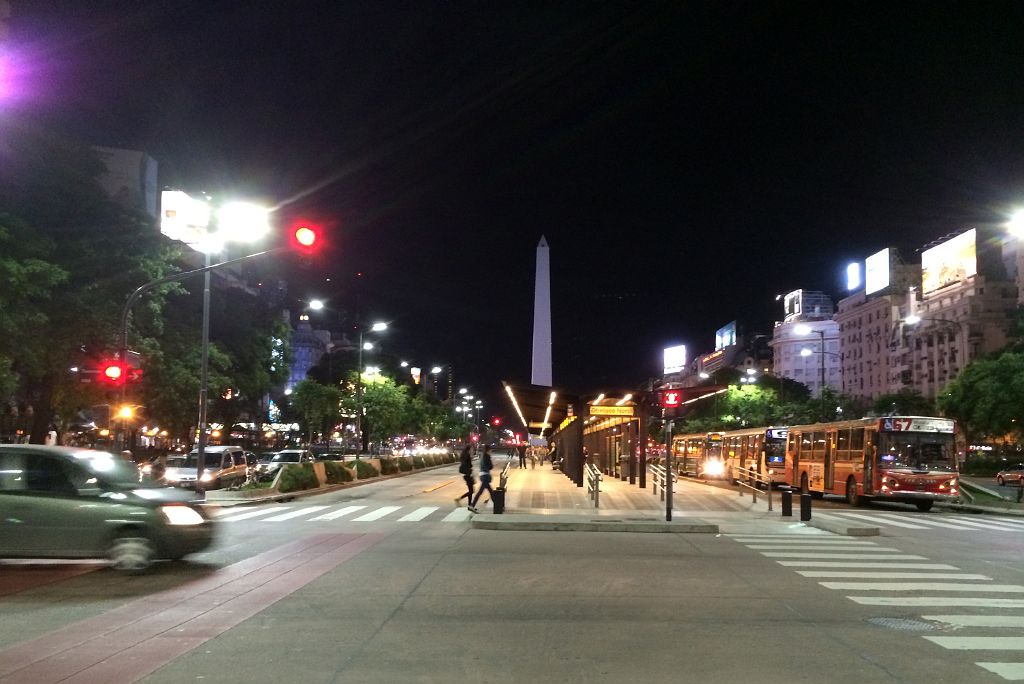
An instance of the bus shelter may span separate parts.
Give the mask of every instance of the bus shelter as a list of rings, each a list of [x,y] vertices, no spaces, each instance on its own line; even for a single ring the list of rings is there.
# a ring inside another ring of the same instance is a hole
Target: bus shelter
[[[584,484],[584,467],[589,462],[606,475],[637,484],[642,488],[646,488],[646,441],[642,427],[646,413],[644,403],[633,401],[629,393],[621,398],[607,398],[602,394],[580,407],[581,411],[569,413],[551,437],[557,457],[561,459],[563,472],[581,488]]]

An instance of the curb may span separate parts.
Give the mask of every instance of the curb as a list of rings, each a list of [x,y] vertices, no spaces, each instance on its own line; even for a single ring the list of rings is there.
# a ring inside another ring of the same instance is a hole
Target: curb
[[[812,516],[811,520],[805,521],[806,525],[844,536],[860,537],[871,536],[880,536],[880,527],[852,525],[837,521],[817,519]]]

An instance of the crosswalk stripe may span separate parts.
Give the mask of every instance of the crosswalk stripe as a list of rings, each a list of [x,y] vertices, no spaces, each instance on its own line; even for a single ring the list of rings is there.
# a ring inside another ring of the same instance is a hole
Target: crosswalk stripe
[[[400,523],[405,521],[412,522],[419,521],[425,518],[434,511],[438,510],[438,507],[434,506],[435,507],[421,507],[410,513],[398,519]]]
[[[963,597],[883,597],[861,596],[847,596],[850,600],[863,605],[915,607],[950,606],[973,607],[1011,608],[1024,608],[1024,599],[979,598]]]
[[[1024,650],[1024,637],[959,637],[937,636],[923,636],[928,640],[950,650]]]
[[[819,582],[823,586],[833,590],[886,591],[945,591],[971,593],[1024,593],[1024,586],[1018,585],[974,584],[966,584],[935,582],[934,583],[924,582],[889,583],[885,582],[874,583],[866,582]]]
[[[1018,527],[1024,527],[1024,518],[1009,518],[1005,517],[993,516],[992,519],[1000,522]]]
[[[1014,530],[1024,530],[1024,526],[1018,526],[993,520],[990,521],[986,519],[984,522],[977,520],[973,520],[965,519],[965,516],[948,516],[962,524],[978,527],[984,529],[1001,531]]]
[[[993,578],[979,574],[957,573],[901,572],[861,571],[839,571],[801,570],[796,573],[811,578],[838,578],[887,579],[950,579],[973,580],[990,580]]]
[[[897,555],[864,554],[854,553],[794,552],[761,552],[764,556],[772,558],[801,558],[814,559],[859,560],[929,560],[922,556],[901,554]]]
[[[842,547],[855,546],[859,547],[870,546],[877,546],[876,542],[868,541],[857,541],[834,539],[822,539],[820,540],[758,540],[742,542],[752,548],[787,546],[816,547]]]
[[[816,567],[849,568],[884,568],[930,570],[946,570],[955,571],[960,569],[949,564],[925,563],[879,562],[847,561],[775,561],[780,565],[788,567]]]
[[[257,517],[287,510],[291,508],[290,506],[274,506],[256,510],[250,510],[244,513],[238,513],[218,518],[219,521],[230,522]]]
[[[375,521],[400,509],[400,506],[384,506],[352,520],[352,522],[362,522]]]
[[[966,530],[972,529],[970,526],[956,523],[951,523],[933,519],[924,519],[919,517],[915,517],[915,524],[947,529]],[[896,514],[892,514],[882,513],[878,515],[886,520],[892,521],[895,520],[903,520]]]
[[[848,517],[864,520],[878,524],[879,523],[910,529],[926,529],[925,526],[886,519],[875,516],[843,511],[836,511],[826,514],[821,517],[829,517],[833,516]]]
[[[977,662],[975,664],[1010,681],[1020,681],[1024,680],[1024,663],[1005,663],[983,662]]]
[[[899,553],[899,550],[885,547],[862,546],[858,545],[856,546],[852,545],[840,545],[836,544],[830,545],[791,545],[787,544],[771,545],[751,545],[747,547],[753,550],[763,551],[794,550],[827,550],[831,549],[839,551],[857,551],[877,553]]]
[[[442,522],[461,522],[470,519],[472,513],[466,508],[457,508],[443,518]]]
[[[349,514],[366,508],[368,506],[362,505],[343,506],[342,508],[332,512],[320,515],[311,519],[313,521],[330,520],[334,520]]]
[[[987,627],[998,628],[1002,627],[1015,628],[1024,628],[1024,615],[921,615],[922,619],[945,623],[957,627]]]
[[[320,506],[316,506],[306,507],[278,515],[269,518],[265,518],[260,522],[278,522],[287,520],[304,515],[308,514],[328,508],[325,504]]]

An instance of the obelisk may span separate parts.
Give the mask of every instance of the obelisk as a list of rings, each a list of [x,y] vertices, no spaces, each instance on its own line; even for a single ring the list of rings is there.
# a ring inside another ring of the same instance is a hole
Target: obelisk
[[[543,235],[537,246],[536,257],[532,370],[531,381],[533,385],[549,387],[552,385],[551,315],[550,296],[550,273],[549,246]]]

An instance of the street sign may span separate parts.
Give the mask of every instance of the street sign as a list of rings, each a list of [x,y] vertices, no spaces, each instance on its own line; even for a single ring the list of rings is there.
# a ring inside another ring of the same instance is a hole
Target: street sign
[[[615,405],[604,406],[600,405],[592,405],[588,407],[590,416],[609,416],[634,417],[634,407],[625,405],[621,406]]]
[[[548,429],[551,427],[551,423],[543,422],[530,422],[527,427],[533,428]]]

